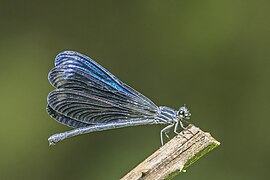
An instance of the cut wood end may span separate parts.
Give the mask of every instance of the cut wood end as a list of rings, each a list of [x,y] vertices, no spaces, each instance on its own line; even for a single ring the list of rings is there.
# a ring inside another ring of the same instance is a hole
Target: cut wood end
[[[189,125],[186,129],[172,139],[147,158],[141,163],[127,174],[121,180],[156,179],[171,179],[179,173],[185,171],[187,167],[196,161],[205,154],[217,147],[221,144],[216,140],[208,133],[202,131],[197,127],[193,125]]]

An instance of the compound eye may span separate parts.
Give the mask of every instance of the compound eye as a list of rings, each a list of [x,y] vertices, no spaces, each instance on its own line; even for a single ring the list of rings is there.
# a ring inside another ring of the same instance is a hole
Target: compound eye
[[[184,111],[181,110],[179,113],[179,115],[185,116],[183,115],[185,115]]]

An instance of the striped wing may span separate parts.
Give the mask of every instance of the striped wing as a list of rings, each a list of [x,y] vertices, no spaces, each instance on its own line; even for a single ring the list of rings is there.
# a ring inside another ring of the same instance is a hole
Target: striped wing
[[[48,76],[49,81],[56,89],[49,94],[47,100],[48,102],[47,111],[51,117],[64,124],[74,128],[86,126],[94,124],[109,123],[140,121],[144,120],[150,123],[153,122],[158,110],[157,106],[150,100],[141,94],[119,80],[104,68],[91,59],[77,52],[71,51],[65,51],[56,56],[55,62],[55,67],[50,72]]]

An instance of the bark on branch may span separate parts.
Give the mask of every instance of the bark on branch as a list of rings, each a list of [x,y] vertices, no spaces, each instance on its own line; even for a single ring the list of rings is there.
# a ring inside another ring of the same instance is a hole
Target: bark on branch
[[[156,179],[154,180],[165,179],[171,179],[179,173],[181,172],[185,172],[185,169],[201,157],[219,145],[221,144],[216,140],[208,133],[204,132],[197,127],[193,125],[189,125],[186,129],[172,139],[147,158],[141,163],[122,178],[120,180],[149,180]]]

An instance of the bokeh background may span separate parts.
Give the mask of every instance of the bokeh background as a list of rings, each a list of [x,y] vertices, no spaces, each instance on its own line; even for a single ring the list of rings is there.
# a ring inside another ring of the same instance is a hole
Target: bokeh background
[[[48,146],[47,138],[54,133],[70,130],[50,118],[45,111],[47,94],[53,89],[47,79],[47,74],[54,65],[54,58],[61,50],[76,50],[91,57],[110,71],[120,79],[148,97],[159,105],[165,105],[177,109],[185,103],[192,110],[192,123],[209,132],[223,144],[219,147],[188,168],[186,173],[179,175],[174,179],[197,179],[204,180],[213,179],[250,180],[257,179],[264,180],[269,179],[270,145],[269,127],[270,87],[269,81],[270,75],[270,1],[263,0],[253,1],[229,0],[223,1],[200,0],[184,1],[171,0],[163,1],[45,1],[37,0],[11,1],[1,1],[0,2],[0,83],[0,109],[1,115],[0,138],[0,179],[67,179],[77,179],[81,180],[92,179],[119,179],[160,146],[159,132],[164,126],[148,126],[125,128],[83,135],[63,141],[53,147]]]

